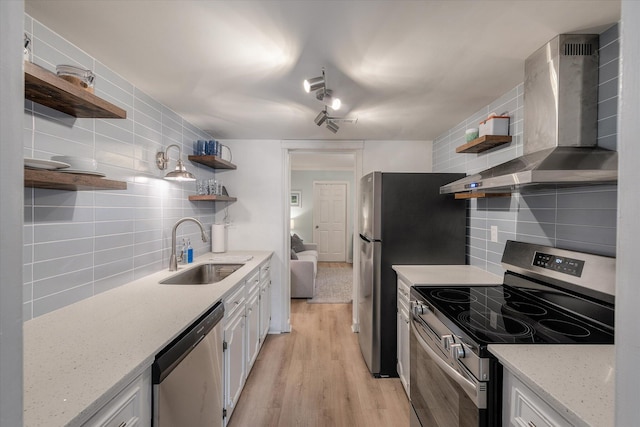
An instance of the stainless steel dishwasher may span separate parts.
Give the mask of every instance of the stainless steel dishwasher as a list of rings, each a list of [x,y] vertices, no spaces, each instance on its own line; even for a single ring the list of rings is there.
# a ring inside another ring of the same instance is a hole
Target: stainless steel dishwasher
[[[152,368],[153,384],[153,427],[173,427],[184,426],[195,427],[206,426],[223,426],[223,334],[221,320],[224,314],[224,307],[222,303],[218,303],[157,355]]]

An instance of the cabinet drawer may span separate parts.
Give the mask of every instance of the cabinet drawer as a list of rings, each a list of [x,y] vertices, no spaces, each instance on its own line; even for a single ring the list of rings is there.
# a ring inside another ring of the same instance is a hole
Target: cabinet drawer
[[[398,278],[397,282],[398,292],[398,297],[399,301],[401,299],[405,301],[406,301],[407,306],[410,298],[410,285],[403,281],[402,279]]]
[[[149,418],[146,414],[151,411],[150,392],[151,385],[150,372],[142,375],[137,378],[113,399],[102,408],[89,420],[83,426],[110,427],[132,427],[145,425]]]
[[[408,317],[409,309],[409,302],[408,300],[404,300],[399,294],[397,305],[398,311],[402,311],[408,314],[407,315],[406,317]]]
[[[565,419],[553,408],[511,373],[507,372],[505,376],[504,386],[505,388],[504,393],[509,395],[506,402],[510,402],[508,418],[510,426],[517,427],[569,427],[572,425]]]
[[[252,293],[258,287],[260,280],[260,272],[259,270],[255,270],[246,281],[246,289],[247,293]]]
[[[260,281],[262,281],[269,277],[270,273],[270,260],[260,266]]]
[[[240,308],[244,309],[245,301],[246,300],[244,283],[240,283],[237,287],[229,296],[224,299],[225,314],[224,317],[228,319],[232,317],[235,313]]]

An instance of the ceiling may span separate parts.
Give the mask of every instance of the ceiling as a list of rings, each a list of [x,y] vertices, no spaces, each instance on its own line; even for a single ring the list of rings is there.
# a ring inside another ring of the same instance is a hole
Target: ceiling
[[[431,140],[523,81],[524,59],[557,34],[568,32],[601,32],[620,19],[620,1],[442,0],[438,1],[316,0],[265,1],[113,0],[25,0],[26,12],[94,57],[144,91],[217,139],[240,139]],[[313,121],[324,105],[302,89],[302,80],[320,75],[325,67],[328,86],[343,103],[342,109],[329,115],[359,119],[356,124],[342,123],[336,135]]]

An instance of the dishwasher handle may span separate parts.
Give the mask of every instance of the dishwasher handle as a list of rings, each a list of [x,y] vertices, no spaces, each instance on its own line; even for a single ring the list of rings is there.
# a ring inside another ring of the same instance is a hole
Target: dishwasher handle
[[[210,309],[183,332],[160,352],[158,353],[152,366],[152,378],[153,384],[158,384],[171,373],[174,369],[191,351],[224,317],[224,306],[222,302],[218,302],[215,306]]]

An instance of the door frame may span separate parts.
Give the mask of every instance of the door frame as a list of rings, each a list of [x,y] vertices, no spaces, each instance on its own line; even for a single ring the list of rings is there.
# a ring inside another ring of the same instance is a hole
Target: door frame
[[[290,205],[289,196],[291,189],[291,154],[295,152],[320,153],[350,153],[354,155],[354,187],[353,195],[355,203],[352,216],[353,230],[353,259],[352,322],[352,332],[358,332],[358,297],[359,269],[355,266],[359,265],[359,251],[355,250],[356,246],[359,226],[359,215],[357,215],[357,202],[360,196],[360,189],[359,182],[362,172],[364,141],[299,140],[301,141],[282,141],[282,187],[284,191],[284,196],[282,202],[283,214],[283,229],[287,231],[283,236],[282,246],[284,254],[290,254]],[[281,330],[285,332],[291,332],[291,323],[290,319],[291,313],[290,256],[284,256],[284,270],[282,276],[283,290],[280,294],[283,311]]]
[[[350,193],[349,182],[345,181],[313,181],[312,185],[313,190],[314,204],[312,212],[312,224],[316,223],[315,222],[315,196],[316,184],[326,184],[345,185],[345,228],[343,237],[345,245],[344,250],[345,256],[345,260],[342,262],[348,262],[348,254],[349,242],[348,231],[352,222],[352,218],[349,218],[348,211],[348,204]],[[315,229],[312,229],[312,233],[315,233]],[[355,182],[355,175],[354,177],[354,184]],[[354,212],[356,207],[354,206]],[[314,235],[314,241],[315,239],[315,234]],[[353,259],[353,253],[352,256]]]

